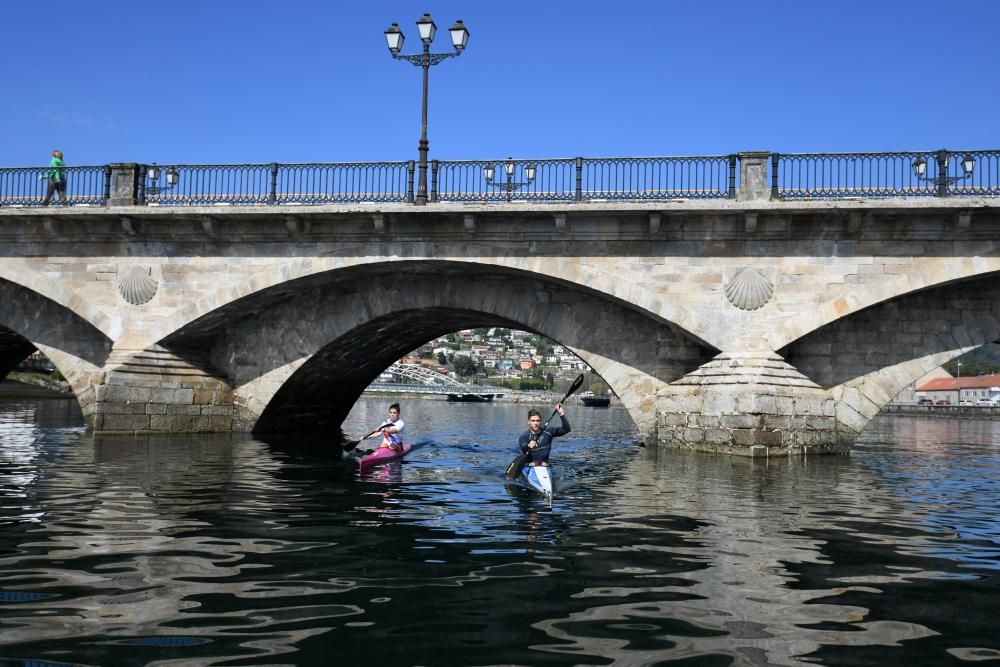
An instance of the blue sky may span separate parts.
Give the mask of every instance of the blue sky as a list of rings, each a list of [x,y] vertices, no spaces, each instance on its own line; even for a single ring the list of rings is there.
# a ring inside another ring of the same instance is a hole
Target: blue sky
[[[407,35],[404,53],[419,50],[415,21],[427,10],[439,26],[434,51],[451,51],[447,28],[461,18],[472,33],[466,53],[431,69],[429,138],[432,158],[451,159],[650,155],[711,155],[758,149],[785,152],[1000,148],[1000,67],[995,46],[1000,7],[997,0],[934,1],[837,0],[675,2],[668,0],[573,1],[375,0],[369,2],[172,0],[159,2],[56,0],[48,3],[6,2],[0,64],[2,84],[0,166],[26,166],[45,163],[52,148],[62,148],[70,165],[114,162],[207,163],[397,160],[416,158],[420,126],[420,68],[390,59],[382,32],[395,20]]]

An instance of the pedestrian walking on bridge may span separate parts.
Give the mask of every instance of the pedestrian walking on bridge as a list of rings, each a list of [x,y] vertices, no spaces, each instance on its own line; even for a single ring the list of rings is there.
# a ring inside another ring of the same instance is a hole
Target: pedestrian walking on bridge
[[[43,206],[48,206],[54,194],[58,192],[60,201],[64,206],[66,202],[66,170],[63,158],[63,153],[59,150],[53,150],[48,172],[46,174],[48,182],[47,192],[43,201]]]

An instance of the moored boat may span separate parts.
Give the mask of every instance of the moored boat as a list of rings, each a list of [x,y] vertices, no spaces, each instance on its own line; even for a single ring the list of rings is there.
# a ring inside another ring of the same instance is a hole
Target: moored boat
[[[487,402],[492,401],[492,395],[486,396],[474,393],[449,393],[447,396],[447,401],[452,402]]]
[[[478,393],[451,393],[447,394],[447,400],[450,402],[491,402],[495,399],[503,397],[503,393],[476,392]]]
[[[413,448],[408,444],[404,444],[401,451],[386,447],[380,447],[370,454],[363,456],[360,460],[359,466],[361,471],[376,465],[399,459],[406,455]]]
[[[592,407],[608,407],[611,401],[610,397],[600,396],[582,396],[581,400],[585,406]]]

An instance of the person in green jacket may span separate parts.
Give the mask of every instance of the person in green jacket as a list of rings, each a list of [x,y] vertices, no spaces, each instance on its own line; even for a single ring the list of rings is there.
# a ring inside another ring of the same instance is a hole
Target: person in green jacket
[[[58,192],[61,203],[65,204],[66,200],[66,171],[65,164],[63,160],[63,153],[59,150],[53,150],[52,157],[47,174],[48,182],[48,186],[46,195],[43,201],[43,206],[48,206],[54,194]]]

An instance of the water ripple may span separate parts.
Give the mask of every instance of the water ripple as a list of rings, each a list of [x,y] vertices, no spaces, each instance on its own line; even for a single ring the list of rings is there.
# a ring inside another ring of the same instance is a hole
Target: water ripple
[[[91,438],[59,409],[23,403],[0,407],[0,644],[9,659],[68,664],[321,664],[335,654],[340,662],[386,664],[661,664],[696,660],[708,664],[926,664],[997,659],[1000,643],[992,627],[999,584],[1000,534],[994,503],[1000,480],[1000,434],[995,423],[879,418],[851,457],[743,460],[637,449],[634,430],[623,410],[574,410],[574,433],[557,441],[553,457],[560,484],[553,504],[500,478],[524,419],[522,406],[464,406],[409,401],[406,427],[423,446],[406,458],[359,478],[356,459],[320,443],[269,444],[244,437],[152,438]],[[381,417],[383,403],[364,399],[344,429],[357,433]]]

